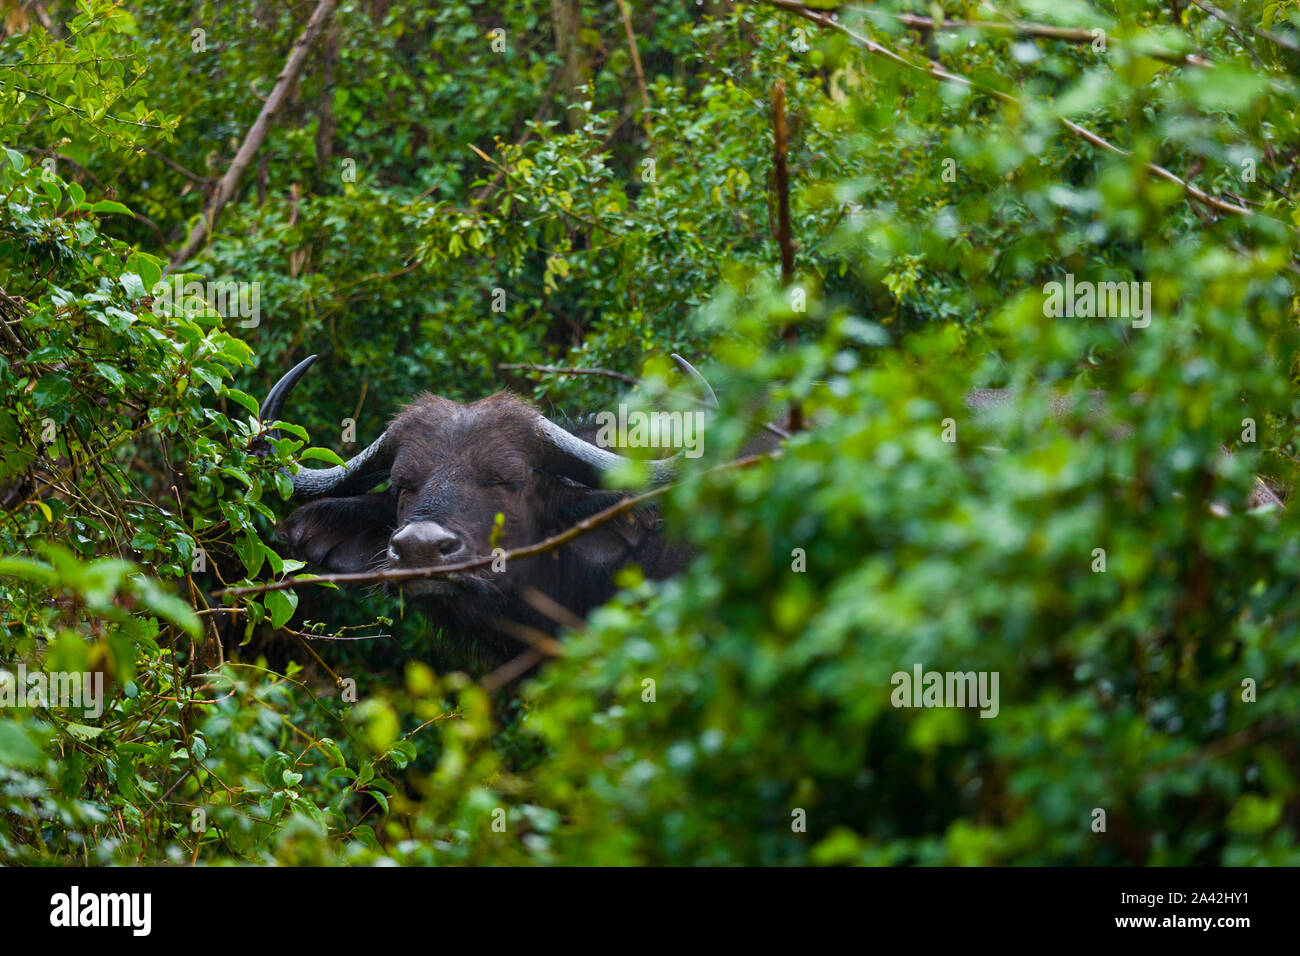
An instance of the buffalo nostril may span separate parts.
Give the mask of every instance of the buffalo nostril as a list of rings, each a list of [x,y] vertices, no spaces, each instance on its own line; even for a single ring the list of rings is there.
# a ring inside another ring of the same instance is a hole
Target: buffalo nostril
[[[447,561],[449,557],[464,552],[464,544],[458,536],[436,522],[426,520],[409,523],[397,531],[390,539],[388,551],[390,561],[399,566],[416,567],[434,565]]]

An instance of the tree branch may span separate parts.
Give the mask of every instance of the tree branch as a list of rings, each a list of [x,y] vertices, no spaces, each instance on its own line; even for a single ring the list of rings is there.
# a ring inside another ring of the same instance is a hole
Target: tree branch
[[[1235,31],[1248,30],[1255,35],[1293,52],[1300,52],[1300,46],[1294,42],[1257,27],[1241,24],[1218,7],[1200,0],[1190,0],[1194,5],[1208,14],[1222,21]]]
[[[787,157],[786,95],[784,82],[777,79],[772,92],[772,109],[774,140],[773,160],[777,203],[777,239],[780,252],[781,274],[782,285],[787,287],[793,283],[795,277],[793,245],[789,198],[789,175]],[[783,332],[783,337],[788,343],[793,337],[794,325],[789,325]]]
[[[627,37],[635,75],[642,103],[642,124],[651,146],[653,146],[653,136],[649,114],[650,104],[641,61],[629,11],[625,0],[617,0],[617,4]]]
[[[193,257],[211,231],[221,210],[233,195],[241,179],[269,132],[271,120],[278,111],[305,64],[308,51],[336,7],[338,0],[321,0],[292,49],[272,91],[227,171],[220,181],[214,194],[190,233],[183,247],[171,256],[171,267],[176,267]]]
[[[1006,22],[963,20],[936,20],[930,17],[903,13],[890,15],[909,28],[920,30],[953,30],[970,29],[1011,36],[1050,39],[1075,44],[1091,44],[1097,39],[1093,29],[1063,27],[1018,21]],[[1195,54],[1181,54],[1166,50],[1144,51],[1144,55],[1174,65],[1213,68],[1214,64],[1203,57]]]
[[[784,81],[778,79],[774,85],[772,95],[772,112],[774,143],[773,155],[775,188],[777,196],[777,241],[780,253],[781,281],[783,289],[789,289],[795,281],[795,270],[789,195],[788,144],[786,109],[786,91]],[[785,429],[792,434],[803,429],[803,415],[801,405],[797,399],[790,402]],[[792,319],[780,331],[785,348],[794,348],[798,339],[798,323]]]
[[[919,63],[902,56],[893,50],[852,30],[823,13],[808,8],[794,0],[765,0],[770,4],[793,13],[817,25],[840,32],[868,52],[886,58],[906,68],[926,73],[938,79],[977,89],[1004,102],[1021,105],[1022,101],[1017,97],[951,72],[931,61]],[[1211,195],[1192,185],[1169,170],[1156,164],[1143,162],[1143,166],[1152,174],[1182,188],[1188,196],[1218,211],[1249,217],[1260,215],[1247,208]],[[1099,135],[1059,115],[1057,119],[1068,129],[1088,142],[1124,157],[1131,157],[1132,153],[1111,143]],[[1274,220],[1293,229],[1289,224]]]
[[[596,369],[569,367],[565,367],[512,363],[498,363],[497,368],[501,370],[515,370],[530,371],[548,374],[573,375],[590,375],[607,377],[633,385],[640,385],[640,380],[632,376],[606,369]]]
[[[213,182],[213,178],[194,173],[162,153],[147,146],[140,146],[139,149],[158,160],[181,175],[202,186],[210,186]]]

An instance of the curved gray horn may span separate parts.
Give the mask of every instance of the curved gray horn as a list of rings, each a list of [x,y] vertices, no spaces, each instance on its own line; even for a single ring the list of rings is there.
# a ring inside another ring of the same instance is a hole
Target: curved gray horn
[[[388,476],[393,456],[386,432],[344,465],[321,469],[308,469],[301,467],[292,477],[295,498],[310,499],[328,496],[338,497],[363,493],[370,490]],[[311,355],[295,366],[278,381],[268,394],[261,407],[259,422],[280,420],[287,396],[319,356]],[[273,430],[270,435],[277,438],[279,433]]]
[[[261,406],[259,417],[259,421],[263,422],[279,420],[288,394],[307,371],[318,360],[318,355],[312,354],[296,365],[273,386]],[[273,430],[272,437],[279,437],[278,432]]]
[[[672,353],[671,356],[681,372],[689,377],[702,394],[703,400],[710,409],[716,410],[719,405],[714,391],[701,373],[683,357],[676,353]]]
[[[536,427],[539,434],[550,446],[564,458],[581,466],[577,474],[569,473],[568,477],[574,477],[588,484],[599,485],[601,476],[632,460],[582,439],[539,414]],[[648,460],[645,464],[650,468],[652,480],[657,483],[673,480],[677,473],[679,453],[669,458]],[[561,467],[559,471],[568,472],[572,470]]]
[[[579,474],[570,476],[597,485],[602,475],[632,460],[578,437],[539,414],[537,425],[538,432],[563,458],[579,465]],[[716,395],[703,375],[681,356],[673,352],[672,357],[677,366],[700,390],[704,402],[709,409],[716,410],[718,406]],[[660,483],[673,480],[677,475],[685,449],[681,449],[671,457],[644,462],[650,470],[653,483]]]

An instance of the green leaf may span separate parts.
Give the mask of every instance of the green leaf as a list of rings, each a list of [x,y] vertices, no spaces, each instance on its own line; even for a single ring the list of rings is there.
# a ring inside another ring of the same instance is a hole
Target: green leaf
[[[32,401],[36,408],[45,409],[63,402],[67,397],[71,389],[71,380],[62,373],[54,373],[42,377],[37,383],[32,393]]]
[[[94,367],[100,375],[117,389],[120,390],[124,388],[126,384],[126,380],[119,370],[113,366],[103,362],[95,362]]]
[[[89,207],[89,211],[96,213],[109,213],[120,214],[131,216],[131,212],[126,206],[119,202],[112,200],[102,200],[93,204]]]
[[[147,294],[145,284],[140,276],[130,272],[125,272],[119,277],[119,281],[125,291],[128,298],[133,301],[137,299],[144,298]]]
[[[278,629],[288,622],[296,609],[298,602],[298,597],[294,591],[290,589],[266,592],[263,601],[269,614],[271,626]]]
[[[310,447],[298,453],[301,460],[316,460],[323,461],[336,466],[345,466],[346,462],[336,453],[329,449],[321,447]]]
[[[80,740],[91,740],[97,738],[104,732],[104,728],[100,727],[94,727],[83,724],[70,721],[64,725],[64,729],[72,736]]]
[[[249,411],[252,416],[256,418],[259,414],[259,403],[253,398],[245,393],[235,389],[227,389],[226,394],[237,403]]]
[[[234,545],[236,551],[244,565],[249,577],[255,577],[260,569],[264,560],[265,549],[259,539],[252,535],[242,534],[236,538]]]
[[[130,803],[139,802],[140,796],[135,775],[134,763],[128,760],[119,759],[115,776],[116,789],[123,798]]]
[[[0,764],[21,768],[35,768],[43,762],[43,752],[22,725],[0,716]]]

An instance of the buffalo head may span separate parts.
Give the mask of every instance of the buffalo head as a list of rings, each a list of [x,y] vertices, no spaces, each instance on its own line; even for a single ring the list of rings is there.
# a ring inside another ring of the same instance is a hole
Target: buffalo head
[[[401,410],[381,436],[344,465],[323,469],[300,468],[293,476],[294,498],[306,502],[286,518],[277,532],[290,555],[332,572],[412,569],[455,564],[542,540],[617,502],[623,495],[602,486],[603,477],[626,459],[551,421],[521,399],[502,392],[469,404],[431,395],[421,396]],[[437,622],[478,632],[495,631],[505,620],[553,630],[555,621],[537,613],[536,592],[580,616],[613,594],[613,573],[630,562],[638,563],[649,577],[664,577],[680,568],[685,555],[663,543],[652,509],[625,514],[547,554],[441,577],[407,580],[401,585],[409,595],[423,599]],[[262,420],[280,419],[287,395],[317,357],[311,356],[282,377],[263,403]],[[672,477],[679,462],[670,458],[648,462],[656,482]],[[712,391],[694,369],[674,356],[713,403]]]

